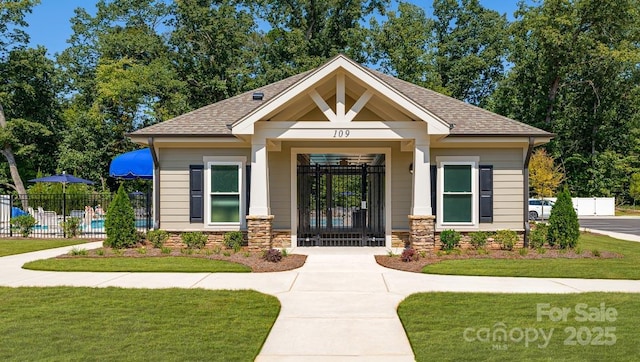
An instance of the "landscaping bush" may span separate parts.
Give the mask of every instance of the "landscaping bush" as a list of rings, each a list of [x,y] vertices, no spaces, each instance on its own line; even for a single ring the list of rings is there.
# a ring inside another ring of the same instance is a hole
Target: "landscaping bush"
[[[484,247],[486,243],[489,236],[490,235],[486,232],[479,231],[477,232],[473,232],[469,233],[470,241],[471,245],[476,249],[479,249]]]
[[[451,250],[458,246],[460,241],[461,237],[460,233],[454,230],[447,230],[441,231],[440,238],[443,250]]]
[[[155,248],[162,248],[163,246],[167,239],[168,241],[169,234],[164,230],[156,229],[158,230],[151,230],[147,232],[146,236],[146,240]]]
[[[404,249],[400,257],[403,262],[407,262],[416,261],[418,260],[418,254],[417,254],[415,249],[411,247]]]
[[[207,236],[201,232],[186,232],[181,234],[181,238],[182,242],[186,245],[188,249],[202,249],[205,245],[207,241]]]
[[[277,249],[272,248],[266,251],[265,251],[263,255],[263,259],[270,262],[278,262],[282,260],[282,253]]]
[[[495,233],[494,239],[500,246],[504,250],[513,250],[514,247],[518,239],[517,232],[510,230],[500,230]]]
[[[225,233],[224,238],[224,243],[227,248],[230,248],[234,250],[234,252],[238,252],[241,248],[244,241],[244,237],[241,231],[232,231],[230,232]]]
[[[17,227],[20,233],[24,237],[28,237],[31,231],[36,224],[35,218],[30,215],[22,215],[12,218],[10,221],[12,225]]]
[[[107,237],[104,242],[104,246],[117,249],[122,248],[133,247],[139,241],[135,226],[135,214],[130,202],[129,198],[121,184],[119,189],[109,207],[107,213],[105,221],[105,230]]]
[[[551,246],[558,245],[561,249],[574,248],[577,244],[577,242],[580,235],[578,219],[571,200],[571,196],[566,188],[558,195],[558,198],[552,209],[549,221],[547,240]]]
[[[531,230],[529,238],[529,246],[533,249],[537,249],[543,247],[547,238],[548,225],[543,223],[539,223],[534,226],[536,227]]]
[[[61,223],[65,234],[67,238],[74,238],[78,236],[80,232],[80,226],[81,222],[80,218],[75,217],[71,217],[71,218],[66,219],[66,221]]]

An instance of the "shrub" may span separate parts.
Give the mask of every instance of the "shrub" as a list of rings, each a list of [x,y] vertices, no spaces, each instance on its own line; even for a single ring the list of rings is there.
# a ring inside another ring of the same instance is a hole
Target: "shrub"
[[[522,256],[526,256],[528,253],[528,249],[524,248],[522,248],[518,250],[519,255]]]
[[[148,231],[146,236],[146,240],[148,240],[154,248],[162,248],[164,244],[168,239],[169,235],[165,230],[158,229],[156,230],[152,230]]]
[[[161,253],[164,254],[170,254],[172,250],[170,249],[172,248],[167,247],[163,247],[165,246],[161,247]]]
[[[36,224],[36,221],[34,217],[30,215],[22,215],[13,218],[10,220],[11,224],[17,227],[20,233],[23,237],[28,237],[31,231]]]
[[[501,249],[506,250],[512,250],[516,243],[518,238],[516,232],[511,230],[500,230],[496,232],[494,237],[495,241],[500,245]]]
[[[207,239],[207,235],[206,235],[201,232],[186,232],[181,234],[181,239],[188,249],[200,249],[204,247],[206,243]]]
[[[400,257],[403,262],[409,262],[418,260],[418,254],[417,254],[415,249],[411,247],[404,249]]]
[[[596,249],[592,250],[592,255],[595,257],[600,257],[601,255],[600,251]]]
[[[566,187],[558,196],[558,198],[552,209],[549,221],[549,228],[547,238],[550,245],[558,245],[561,249],[574,248],[577,244],[577,242],[580,235],[578,219],[572,203],[570,195]]]
[[[288,256],[288,252],[286,248],[283,248],[281,251],[283,257],[287,257]]]
[[[83,248],[73,247],[69,253],[69,255],[76,256],[84,256],[88,255],[88,251],[87,250]]]
[[[71,218],[66,219],[66,221],[62,223],[63,231],[67,238],[73,238],[78,236],[80,232],[80,226],[81,222],[80,218],[75,217],[71,217]]]
[[[244,241],[244,237],[241,231],[232,231],[230,232],[225,233],[224,238],[224,244],[226,247],[234,250],[234,252],[238,252],[241,248]]]
[[[440,238],[442,245],[442,250],[451,250],[458,246],[460,241],[461,237],[460,233],[454,230],[445,230],[440,233]]]
[[[109,207],[107,213],[105,223],[105,230],[107,237],[104,242],[104,245],[110,247],[118,249],[128,247],[132,247],[139,241],[137,231],[135,227],[135,215],[128,196],[125,191],[123,185],[120,185],[119,189]]]
[[[270,262],[277,262],[281,261],[282,257],[282,253],[277,249],[272,248],[266,251],[265,251],[263,255],[263,259]]]
[[[484,247],[487,241],[489,234],[486,232],[479,231],[477,232],[473,232],[469,233],[470,241],[471,245],[476,249],[479,249]]]
[[[543,223],[538,223],[535,227],[530,233],[529,242],[529,246],[535,249],[543,247],[547,238],[548,229],[548,225]]]

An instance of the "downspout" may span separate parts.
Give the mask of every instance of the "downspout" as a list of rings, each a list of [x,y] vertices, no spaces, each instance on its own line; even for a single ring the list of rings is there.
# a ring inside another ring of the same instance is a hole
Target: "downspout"
[[[523,167],[524,182],[523,183],[523,195],[524,201],[523,205],[524,225],[524,248],[528,247],[529,243],[529,238],[530,230],[528,210],[529,198],[529,166],[530,160],[534,146],[534,137],[529,137],[528,143],[528,147]]]
[[[153,180],[153,228],[156,230],[160,228],[159,211],[160,207],[160,168],[157,154],[154,145],[154,141],[153,137],[148,137],[148,143],[151,153],[154,167]]]

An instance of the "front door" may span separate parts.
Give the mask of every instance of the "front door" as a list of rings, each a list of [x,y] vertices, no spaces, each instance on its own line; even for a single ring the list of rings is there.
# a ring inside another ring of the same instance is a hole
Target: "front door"
[[[352,165],[299,165],[297,172],[298,227],[297,236],[299,246],[385,246],[385,203],[384,186],[385,166],[364,164]]]

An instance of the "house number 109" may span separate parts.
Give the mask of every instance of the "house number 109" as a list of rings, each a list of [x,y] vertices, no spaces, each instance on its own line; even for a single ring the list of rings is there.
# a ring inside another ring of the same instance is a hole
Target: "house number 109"
[[[345,138],[349,137],[350,133],[350,131],[349,130],[345,130],[339,129],[341,130],[334,130],[334,133],[333,138]]]

